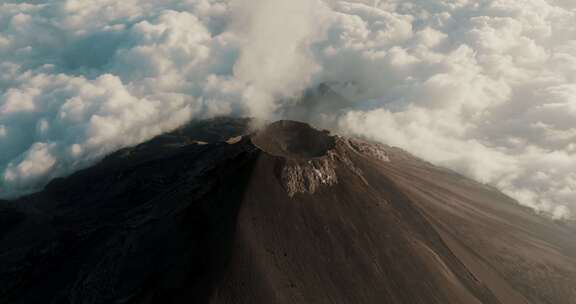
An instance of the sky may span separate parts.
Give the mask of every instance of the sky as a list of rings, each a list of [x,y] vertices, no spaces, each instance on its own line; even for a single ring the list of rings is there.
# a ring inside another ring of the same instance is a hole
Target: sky
[[[295,117],[343,134],[363,137],[403,148],[417,156],[487,184],[491,184],[537,212],[560,219],[576,216],[576,2],[569,0],[230,0],[81,0],[5,1],[0,2],[0,198],[11,198],[37,191],[54,178],[64,176],[91,165],[120,148],[131,146],[174,129],[191,120],[225,115],[254,117],[267,120]],[[341,100],[321,99],[313,104],[299,102],[303,93],[324,83],[346,98]]]

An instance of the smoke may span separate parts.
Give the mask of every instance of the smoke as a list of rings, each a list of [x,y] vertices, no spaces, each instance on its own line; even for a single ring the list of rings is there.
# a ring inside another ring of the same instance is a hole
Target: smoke
[[[233,9],[233,15],[237,21],[233,29],[241,39],[240,55],[233,69],[234,78],[242,82],[247,88],[247,93],[243,96],[251,114],[261,117],[271,117],[278,109],[280,100],[293,96],[306,89],[312,82],[311,76],[321,71],[321,67],[311,56],[310,44],[321,39],[323,34],[324,18],[327,12],[327,7],[322,1],[310,0],[273,1],[267,0],[237,0]]]
[[[0,197],[11,198],[40,189],[50,180],[93,164],[104,156],[123,147],[134,145],[173,129],[191,120],[224,115],[251,116],[269,119],[295,117],[348,134],[362,136],[404,148],[418,156],[493,185],[537,211],[566,219],[576,208],[576,6],[573,1],[557,0],[359,0],[355,1],[307,0],[131,0],[121,1],[55,0],[51,1],[4,1],[0,6]],[[344,99],[334,95],[300,99],[302,92],[326,83]]]

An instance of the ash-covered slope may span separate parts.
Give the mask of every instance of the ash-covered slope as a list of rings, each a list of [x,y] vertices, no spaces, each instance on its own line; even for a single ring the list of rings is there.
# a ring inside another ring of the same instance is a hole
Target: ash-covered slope
[[[576,243],[572,226],[534,215],[497,191],[421,161],[398,149],[332,135],[293,121],[276,122],[258,133],[224,141],[245,132],[248,121],[218,120],[188,127],[133,148],[119,151],[96,166],[50,184],[43,192],[10,202],[0,202],[0,303],[460,303],[573,303],[576,298]]]

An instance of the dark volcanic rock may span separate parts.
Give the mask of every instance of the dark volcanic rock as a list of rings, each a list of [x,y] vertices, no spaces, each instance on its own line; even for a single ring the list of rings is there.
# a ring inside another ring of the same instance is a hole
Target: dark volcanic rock
[[[537,216],[494,190],[414,158],[399,149],[331,135],[294,121],[280,121],[252,135],[247,135],[249,120],[221,119],[194,124],[141,145],[114,153],[94,167],[54,181],[42,192],[10,202],[0,201],[0,303],[403,303],[572,303],[576,296],[576,247],[573,227]]]
[[[47,186],[45,191],[16,201],[0,205],[0,280],[0,303],[181,303],[185,301],[207,302],[213,282],[229,252],[236,216],[244,189],[258,152],[247,138],[233,146],[222,142],[205,145],[193,144],[194,131],[182,134],[178,131],[155,139],[148,143],[113,154],[97,165],[66,178],[56,180]],[[13,206],[26,206],[28,211],[16,211]]]

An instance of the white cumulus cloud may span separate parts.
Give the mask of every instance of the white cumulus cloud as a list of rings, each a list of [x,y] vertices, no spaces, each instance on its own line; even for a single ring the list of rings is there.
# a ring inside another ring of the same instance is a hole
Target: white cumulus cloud
[[[537,211],[563,219],[576,212],[576,20],[576,6],[573,1],[555,0],[292,0],[97,0],[12,1],[0,3],[0,197],[10,198],[40,189],[54,177],[64,176],[92,164],[117,149],[136,144],[190,121],[220,115],[244,115],[270,119],[294,117],[343,132],[399,146],[421,157],[493,185]],[[319,99],[313,104],[297,102],[304,91],[326,83],[347,99]]]

